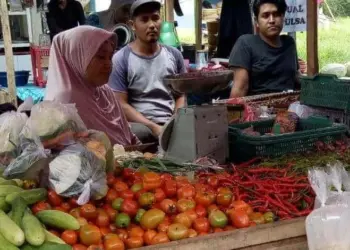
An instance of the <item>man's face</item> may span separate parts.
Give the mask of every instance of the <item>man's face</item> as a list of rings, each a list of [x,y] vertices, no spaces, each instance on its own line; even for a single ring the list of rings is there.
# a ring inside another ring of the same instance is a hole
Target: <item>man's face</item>
[[[61,9],[65,9],[65,8],[67,4],[67,0],[59,0],[58,2],[59,6]]]
[[[155,12],[143,13],[142,13],[135,17],[132,22],[132,25],[136,34],[137,38],[145,42],[150,43],[155,43],[158,41],[159,37],[161,23],[160,12],[158,11],[153,11]]]
[[[261,5],[260,8],[259,14],[256,21],[257,21],[257,26],[261,34],[267,37],[274,37],[279,36],[283,28],[284,18],[284,14],[279,13],[276,5],[268,3]]]

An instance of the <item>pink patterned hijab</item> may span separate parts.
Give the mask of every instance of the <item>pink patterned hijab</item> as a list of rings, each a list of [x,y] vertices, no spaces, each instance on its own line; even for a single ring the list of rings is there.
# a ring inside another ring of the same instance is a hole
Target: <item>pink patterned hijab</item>
[[[86,83],[84,76],[88,65],[103,43],[109,39],[116,40],[116,34],[101,29],[90,26],[80,26],[58,34],[54,39],[50,52],[48,79],[46,90],[45,100],[57,101],[63,103],[75,103],[79,114],[88,128],[105,132],[109,137],[113,144],[120,144],[124,146],[138,144],[140,140],[131,132],[130,127],[122,110],[111,89],[106,85],[99,87],[93,87]]]

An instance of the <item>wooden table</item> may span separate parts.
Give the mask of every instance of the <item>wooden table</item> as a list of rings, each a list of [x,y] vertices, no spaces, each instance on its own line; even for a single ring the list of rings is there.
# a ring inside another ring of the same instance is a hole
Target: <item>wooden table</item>
[[[305,226],[305,217],[301,218],[262,225],[245,229],[219,233],[178,241],[171,242],[167,244],[146,247],[141,249],[148,250],[228,250],[238,249],[243,250],[308,250],[307,244]]]

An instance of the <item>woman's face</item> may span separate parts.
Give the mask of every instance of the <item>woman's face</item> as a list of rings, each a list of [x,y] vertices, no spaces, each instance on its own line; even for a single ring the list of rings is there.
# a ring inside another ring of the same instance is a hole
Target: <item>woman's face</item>
[[[114,52],[114,50],[115,46],[113,41],[109,40],[102,44],[98,51],[92,59],[89,64],[86,70],[86,78],[88,82],[92,85],[96,87],[101,86],[107,83],[112,69],[112,59]]]

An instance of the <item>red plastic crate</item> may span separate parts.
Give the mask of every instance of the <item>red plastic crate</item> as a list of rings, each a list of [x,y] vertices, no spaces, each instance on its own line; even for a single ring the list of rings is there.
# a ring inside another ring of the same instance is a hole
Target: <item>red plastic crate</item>
[[[33,74],[34,84],[40,87],[45,87],[46,85],[47,80],[44,76],[44,70],[48,70],[48,63],[50,51],[50,47],[44,47],[36,46],[32,45],[30,49],[32,64]]]

